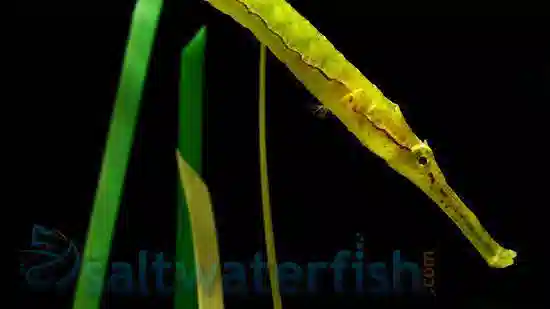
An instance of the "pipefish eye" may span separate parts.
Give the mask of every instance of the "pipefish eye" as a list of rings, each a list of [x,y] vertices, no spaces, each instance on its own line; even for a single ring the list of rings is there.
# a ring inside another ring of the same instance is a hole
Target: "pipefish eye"
[[[428,162],[428,161],[427,157],[426,157],[422,155],[418,157],[418,162],[421,166],[425,166]]]

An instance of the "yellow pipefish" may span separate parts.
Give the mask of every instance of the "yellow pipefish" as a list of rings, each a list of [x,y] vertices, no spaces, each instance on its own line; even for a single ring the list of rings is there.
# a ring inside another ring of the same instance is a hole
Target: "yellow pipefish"
[[[430,197],[457,225],[491,267],[502,268],[513,264],[516,253],[500,246],[482,226],[474,214],[470,211],[447,183],[435,160],[433,152],[426,142],[418,138],[407,124],[398,106],[392,102],[356,68],[312,25],[284,0],[207,0],[213,7],[226,14],[251,31],[261,43],[265,44],[276,57],[285,64],[313,95],[327,108],[371,151],[383,159],[396,171],[406,177]]]

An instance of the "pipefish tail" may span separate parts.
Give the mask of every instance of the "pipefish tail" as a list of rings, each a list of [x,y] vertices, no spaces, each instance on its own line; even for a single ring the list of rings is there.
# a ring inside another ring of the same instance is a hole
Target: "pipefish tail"
[[[418,138],[406,122],[398,105],[392,102],[337,50],[319,31],[284,0],[205,0],[218,10],[231,17],[237,22],[251,31],[262,44],[266,45],[275,56],[288,67],[298,80],[357,137],[364,146],[387,162],[390,167],[410,180],[435,202],[453,221],[491,267],[503,268],[513,264],[516,253],[501,246],[493,239],[449,185],[435,160],[434,153],[427,143]]]

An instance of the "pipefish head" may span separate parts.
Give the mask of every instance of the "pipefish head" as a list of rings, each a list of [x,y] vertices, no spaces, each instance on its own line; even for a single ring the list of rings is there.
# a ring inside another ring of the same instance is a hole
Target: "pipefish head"
[[[420,142],[409,149],[400,151],[396,156],[388,161],[390,166],[406,177],[419,187],[424,191],[430,190],[434,187],[439,185],[446,184],[445,178],[436,161],[432,150],[428,145],[426,140],[425,142]]]
[[[465,221],[461,216],[461,211],[467,207],[460,198],[448,184],[443,173],[437,163],[435,157],[433,150],[428,146],[427,141],[422,142],[420,141],[409,149],[403,149],[387,162],[395,170],[410,180],[445,211],[453,220],[458,219]]]
[[[433,152],[426,142],[419,142],[414,146],[407,150],[403,149],[387,162],[391,167],[414,183],[418,187],[436,203],[455,223],[460,228],[464,234],[476,248],[491,267],[499,268],[503,268],[513,264],[516,254],[513,250],[505,249],[496,242],[481,225],[477,218],[467,207],[461,199],[448,184],[442,172],[437,163]]]

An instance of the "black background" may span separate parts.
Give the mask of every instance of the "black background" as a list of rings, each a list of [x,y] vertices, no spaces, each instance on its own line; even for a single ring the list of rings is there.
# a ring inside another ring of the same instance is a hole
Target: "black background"
[[[436,295],[391,295],[386,297],[331,293],[331,277],[327,275],[324,293],[283,296],[284,308],[363,308],[367,305],[398,307],[433,306],[471,308],[513,307],[533,301],[545,279],[533,262],[544,236],[534,219],[544,213],[544,164],[547,143],[545,110],[548,99],[548,48],[540,20],[486,17],[374,17],[357,1],[338,1],[338,5],[324,1],[292,1],[296,8],[324,33],[344,55],[401,108],[418,137],[428,139],[447,178],[495,238],[504,246],[519,252],[518,264],[506,269],[490,269],[447,217],[425,195],[361,146],[334,117],[318,119],[309,110],[315,100],[272,55],[268,59],[268,149],[273,212],[279,262],[331,261],[337,251],[355,248],[356,232],[364,236],[367,262],[383,261],[390,264],[393,250],[400,250],[406,259],[421,264],[423,251],[436,251]],[[249,261],[264,246],[259,189],[257,107],[258,44],[250,33],[232,20],[201,2],[166,1],[157,33],[112,252],[112,260],[135,262],[139,249],[172,256],[175,248],[175,160],[179,58],[181,49],[202,25],[207,23],[207,115],[205,120],[204,177],[213,197],[222,261]],[[20,197],[27,214],[21,227],[21,247],[28,244],[33,223],[59,229],[82,248],[84,241],[134,3],[117,1],[116,7],[75,13],[29,14],[19,30],[19,103],[30,107],[23,118],[32,150],[25,166],[34,172],[31,193]],[[17,307],[71,308],[71,296],[33,292],[22,287]],[[103,302],[110,308],[172,308],[171,297],[126,297],[106,295]],[[226,308],[272,308],[269,294],[242,297],[226,295]]]

